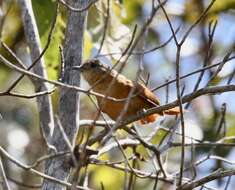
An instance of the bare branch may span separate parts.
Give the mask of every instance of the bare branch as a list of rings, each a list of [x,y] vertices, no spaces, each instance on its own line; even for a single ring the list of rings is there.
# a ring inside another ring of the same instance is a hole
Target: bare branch
[[[21,8],[21,13],[25,32],[26,36],[27,42],[30,48],[30,53],[32,61],[36,59],[35,65],[35,67],[33,63],[35,73],[42,76],[42,77],[47,78],[44,61],[41,58],[43,54],[41,54],[40,40],[37,27],[32,8],[31,1],[23,0],[19,0],[19,4]],[[54,124],[53,113],[51,98],[49,94],[48,95],[40,96],[37,97],[38,108],[39,112],[40,120],[40,125],[44,139],[49,148],[53,148],[51,146],[51,139],[54,128]],[[36,92],[45,91],[49,91],[49,87],[48,84],[35,81],[34,82],[35,90]]]
[[[11,190],[10,186],[9,185],[5,172],[2,161],[1,156],[0,154],[0,174],[2,181],[3,182],[0,182],[2,185],[3,189],[7,190]]]
[[[5,151],[1,146],[0,148],[0,154],[8,159],[19,167],[27,171],[31,172],[36,175],[44,179],[46,179],[53,182],[54,183],[55,183],[68,187],[72,186],[71,185],[70,183],[66,182],[50,176],[36,170],[32,168],[31,167],[24,164],[17,160],[12,156]],[[87,188],[79,186],[77,186],[77,189],[86,190],[91,190],[91,188]]]
[[[218,170],[200,179],[194,181],[190,183],[187,183],[177,188],[177,190],[190,190],[197,187],[201,186],[211,181],[222,178],[229,176],[235,175],[235,170],[233,169],[229,170],[225,170],[219,169]]]

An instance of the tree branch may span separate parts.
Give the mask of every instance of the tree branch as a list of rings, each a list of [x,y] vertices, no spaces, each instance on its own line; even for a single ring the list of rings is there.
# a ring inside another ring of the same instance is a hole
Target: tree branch
[[[19,4],[21,8],[21,13],[24,27],[25,35],[28,45],[30,49],[30,53],[32,62],[35,60],[38,60],[33,69],[35,73],[45,78],[47,78],[47,74],[45,69],[45,65],[43,59],[39,59],[40,55],[41,57],[41,53],[40,40],[38,30],[36,24],[35,18],[33,13],[31,1],[25,0],[19,0]],[[43,96],[37,96],[38,109],[39,113],[40,121],[40,126],[42,130],[43,136],[46,142],[50,147],[52,134],[54,129],[54,125],[53,112],[51,98],[49,94],[47,94]],[[35,87],[35,91],[37,92],[46,91],[50,91],[50,89],[47,83],[42,83],[34,80],[33,82]]]

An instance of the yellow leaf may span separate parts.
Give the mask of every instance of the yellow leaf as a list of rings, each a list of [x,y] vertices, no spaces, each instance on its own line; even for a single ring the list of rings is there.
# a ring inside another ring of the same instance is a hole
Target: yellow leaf
[[[97,167],[96,171],[94,171],[94,175],[92,175],[92,185],[93,183],[96,188],[96,189],[100,189],[101,185],[101,182],[104,186],[105,190],[116,190],[123,189],[123,182],[124,172],[114,169],[104,166],[101,166]]]
[[[13,3],[9,9],[9,11],[5,17],[5,19],[2,28],[1,36],[1,40],[9,46],[10,46],[14,45],[20,33],[20,30],[22,30],[22,24],[21,19],[20,10],[16,3]]]
[[[84,37],[84,59],[88,59],[90,57],[91,51],[93,47],[92,39],[89,33],[86,31]]]

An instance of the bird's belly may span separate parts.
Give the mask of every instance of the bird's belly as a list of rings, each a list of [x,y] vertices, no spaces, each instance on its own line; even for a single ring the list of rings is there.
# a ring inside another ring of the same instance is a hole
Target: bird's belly
[[[107,99],[104,100],[103,98],[97,96],[98,105],[102,112],[106,113],[111,119],[116,120],[119,116],[120,114],[124,114],[122,118],[124,120],[128,118],[129,117],[136,115],[136,114],[144,109],[148,109],[151,107],[149,103],[143,98],[142,98],[138,95],[136,96],[131,98],[127,107],[125,111],[124,108],[125,110],[126,101],[115,101]],[[131,88],[121,83],[116,82],[109,90],[110,91],[106,94],[110,97],[116,98],[118,100],[127,98],[130,92]],[[105,94],[104,92],[108,91],[107,90],[107,86],[111,85],[109,84],[105,85],[105,89],[104,86],[100,84],[95,87],[95,91],[101,94]]]
[[[132,116],[136,115],[136,114],[144,109],[148,109],[151,108],[147,105],[143,103],[145,102],[139,100],[138,98],[134,98],[131,100],[130,101],[126,109],[125,106],[126,102],[124,101],[120,102],[109,100],[107,100],[103,101],[103,106],[102,103],[102,98],[97,98],[99,106],[102,112],[106,113],[111,119],[116,120],[119,116],[120,114],[124,114],[123,115],[122,119],[124,120]],[[127,110],[124,110],[125,109]]]

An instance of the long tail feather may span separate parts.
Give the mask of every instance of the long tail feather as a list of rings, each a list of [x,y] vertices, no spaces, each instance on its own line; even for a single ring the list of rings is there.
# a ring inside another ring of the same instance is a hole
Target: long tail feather
[[[140,122],[142,124],[146,124],[151,123],[155,121],[156,121],[156,120],[159,115],[157,114],[154,114],[150,115],[141,119]]]
[[[172,108],[164,111],[164,114],[169,115],[179,115],[180,114],[180,110],[179,107],[174,107],[176,108]]]
[[[142,118],[140,121],[141,124],[146,124],[151,123],[157,120],[157,118],[161,115],[167,114],[165,115],[178,115],[180,114],[180,110],[179,107],[174,107],[176,108],[172,108],[164,111],[164,114],[162,114],[158,115],[160,114],[153,114],[149,116]]]

